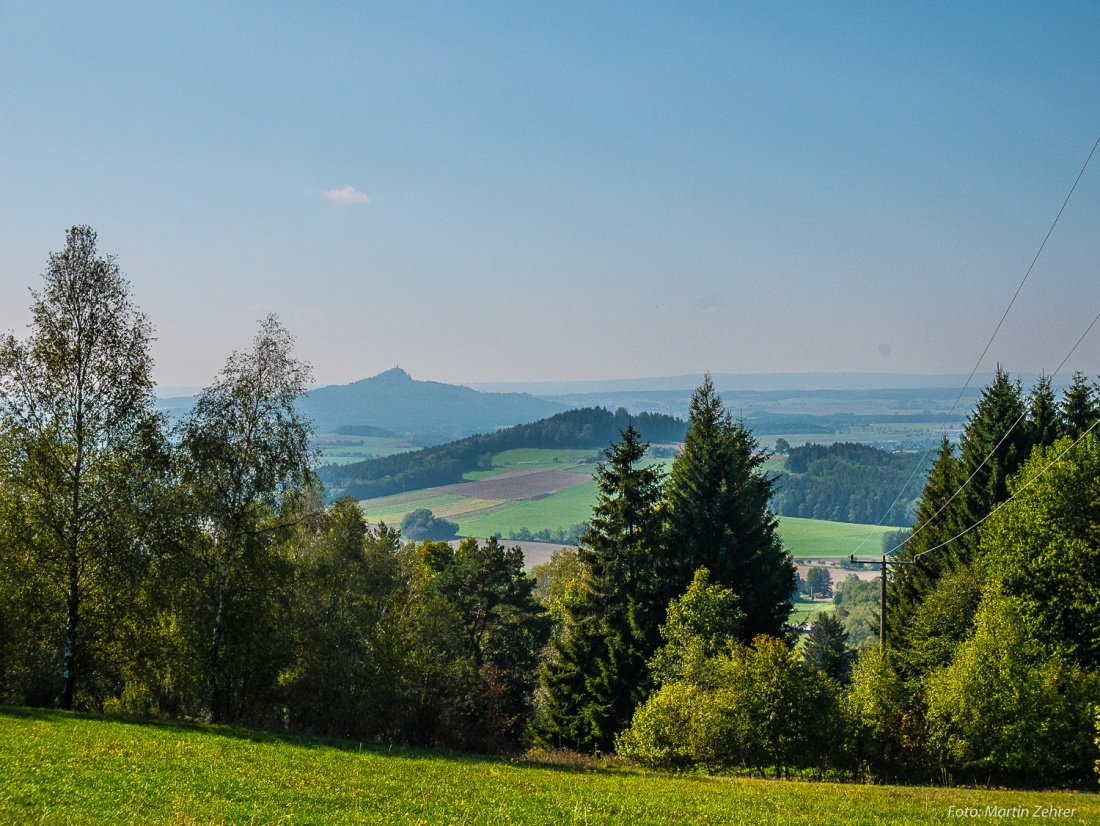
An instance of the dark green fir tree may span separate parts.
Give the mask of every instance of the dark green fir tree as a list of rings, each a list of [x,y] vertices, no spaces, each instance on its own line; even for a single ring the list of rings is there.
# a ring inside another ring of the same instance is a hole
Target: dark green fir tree
[[[806,664],[838,682],[847,682],[854,653],[847,645],[848,636],[839,620],[833,615],[823,612],[814,619],[803,649],[803,658]]]
[[[648,445],[632,425],[623,430],[621,441],[610,446],[606,461],[597,466],[598,501],[580,545],[581,578],[566,600],[566,621],[551,642],[551,652],[541,672],[541,738],[548,743],[584,750],[609,750],[616,734],[628,724],[636,706],[646,695],[651,684],[646,664],[659,645],[659,630],[667,603],[661,583],[659,556],[662,521],[661,502],[661,475],[658,467],[641,464]]]
[[[1087,379],[1083,373],[1078,371],[1073,374],[1070,386],[1064,392],[1061,407],[1061,414],[1063,433],[1075,440],[1095,425],[1100,415],[1100,394],[1095,384]]]
[[[1032,446],[1048,447],[1061,436],[1061,417],[1049,376],[1041,374],[1028,398],[1028,409],[1026,419],[1028,440]]]
[[[697,568],[707,567],[715,583],[729,588],[737,595],[744,618],[739,635],[747,643],[759,634],[781,636],[791,609],[790,599],[795,587],[795,569],[776,532],[777,518],[768,507],[775,481],[762,470],[764,456],[751,432],[724,407],[708,374],[691,398],[689,423],[682,452],[675,458],[666,486],[668,513],[666,553],[670,569],[670,599],[686,591]]]

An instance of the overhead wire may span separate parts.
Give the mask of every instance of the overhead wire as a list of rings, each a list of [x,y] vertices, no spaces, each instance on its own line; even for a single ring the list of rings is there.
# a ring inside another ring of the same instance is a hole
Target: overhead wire
[[[1022,290],[1052,234],[1095,152],[1100,143],[1100,136],[1098,136],[1030,263],[1005,310],[985,345],[966,381],[959,391],[940,428],[946,436],[947,424],[965,393]],[[877,524],[881,526],[891,511],[900,500],[933,449],[929,447],[920,458],[896,497]],[[989,460],[1007,437],[1007,433],[985,457],[974,474]],[[1059,371],[1095,323],[1095,319],[1059,366]],[[856,548],[853,554],[858,552],[874,533],[868,533]],[[915,532],[905,540],[888,553],[894,553],[914,536]],[[973,473],[955,493],[952,498],[960,492],[973,477]],[[1016,426],[1023,417],[1022,415],[1009,431]],[[942,511],[942,506],[936,515]]]
[[[965,529],[952,537],[937,545],[924,550],[912,557],[915,560],[927,554],[945,547],[974,530],[1022,493],[1034,482],[1040,478],[1100,424],[1099,418],[1085,430],[1067,447],[1037,473],[1031,477],[1022,485],[1007,499],[1000,503],[987,514]]]
[[[918,535],[924,528],[944,511],[974,478],[1027,415],[1028,411],[1026,407],[1002,436],[995,446],[987,453],[976,468],[928,520],[925,524],[917,528],[905,539],[886,554],[894,553]],[[1050,378],[1056,377],[1077,348],[1100,319],[1099,312],[1058,366]]]

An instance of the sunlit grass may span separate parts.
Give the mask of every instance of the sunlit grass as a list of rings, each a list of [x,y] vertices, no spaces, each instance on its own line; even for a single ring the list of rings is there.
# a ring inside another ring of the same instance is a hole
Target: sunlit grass
[[[300,737],[281,737],[240,730],[172,724],[131,723],[56,712],[0,709],[0,765],[5,769],[0,790],[0,822],[42,824],[358,823],[461,824],[914,824],[955,822],[948,815],[949,806],[1053,806],[1077,811],[1063,822],[1100,822],[1100,803],[1095,795],[916,788],[665,775],[637,772],[589,761],[570,765],[541,765],[530,762]]]

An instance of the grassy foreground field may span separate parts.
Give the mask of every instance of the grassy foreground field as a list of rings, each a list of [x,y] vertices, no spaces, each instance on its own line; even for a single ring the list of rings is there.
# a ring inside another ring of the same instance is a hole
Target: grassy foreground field
[[[0,822],[46,824],[370,823],[447,824],[668,824],[925,824],[957,822],[951,812],[970,806],[985,816],[987,806],[1004,809],[1046,807],[1064,812],[1057,822],[1100,823],[1100,799],[1092,794],[1038,793],[787,782],[690,776],[675,777],[618,770],[584,770],[439,752],[260,734],[243,730],[170,724],[133,723],[39,710],[0,709],[0,764],[5,770],[0,792]]]

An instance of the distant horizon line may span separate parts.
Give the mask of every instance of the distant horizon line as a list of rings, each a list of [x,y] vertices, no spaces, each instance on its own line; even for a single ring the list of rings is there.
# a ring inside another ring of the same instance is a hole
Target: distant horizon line
[[[966,373],[895,373],[876,371],[771,371],[750,373],[715,372],[710,374],[718,392],[739,391],[783,391],[924,389],[961,387],[970,375]],[[696,388],[706,373],[698,372],[664,376],[596,379],[467,382],[453,384],[482,392],[509,393],[519,392],[534,395],[570,395],[588,393],[687,391]],[[199,386],[159,385],[154,389],[159,399],[194,397],[204,388]],[[395,366],[370,376],[343,383],[319,383],[310,387],[310,391],[330,387],[340,387],[376,377],[399,368]],[[992,370],[973,374],[971,386],[983,386],[995,374]],[[1012,372],[1013,376],[1027,382],[1033,382],[1040,374],[1028,372]],[[1059,387],[1070,382],[1068,377],[1054,384]],[[415,381],[451,383],[413,377]]]

